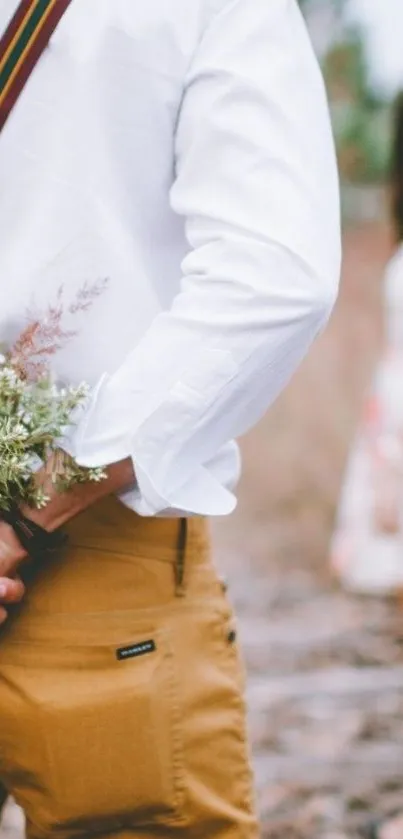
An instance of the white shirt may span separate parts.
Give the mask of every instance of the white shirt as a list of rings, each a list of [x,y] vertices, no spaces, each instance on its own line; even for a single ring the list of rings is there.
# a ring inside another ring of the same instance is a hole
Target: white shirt
[[[73,0],[0,136],[0,335],[11,336],[21,329],[27,306],[41,310],[55,298],[62,284],[66,308],[82,283],[108,278],[107,288],[80,322],[80,333],[55,360],[55,372],[67,381],[86,380],[95,387],[91,403],[66,445],[82,465],[101,465],[132,455],[138,483],[124,498],[141,515],[227,514],[236,506],[233,491],[240,465],[235,440],[258,420],[288,380],[327,319],[336,296],[340,264],[339,204],[335,159],[323,84],[296,0]],[[18,0],[0,0],[0,26],[3,31]]]

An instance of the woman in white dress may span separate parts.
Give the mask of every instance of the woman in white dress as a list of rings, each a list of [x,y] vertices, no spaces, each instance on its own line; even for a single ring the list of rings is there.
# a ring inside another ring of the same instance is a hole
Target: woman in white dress
[[[396,251],[387,268],[384,286],[385,335],[383,352],[366,399],[362,419],[350,455],[338,513],[337,527],[332,540],[331,553],[332,566],[346,588],[360,593],[375,594],[393,594],[403,592],[403,93],[396,102],[394,148],[392,174],[392,201],[393,219],[396,232]]]

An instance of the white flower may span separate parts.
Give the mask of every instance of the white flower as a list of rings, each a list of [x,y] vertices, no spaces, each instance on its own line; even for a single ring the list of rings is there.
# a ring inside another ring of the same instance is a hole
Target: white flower
[[[26,428],[23,424],[18,423],[15,427],[14,431],[15,435],[23,439],[30,435]]]

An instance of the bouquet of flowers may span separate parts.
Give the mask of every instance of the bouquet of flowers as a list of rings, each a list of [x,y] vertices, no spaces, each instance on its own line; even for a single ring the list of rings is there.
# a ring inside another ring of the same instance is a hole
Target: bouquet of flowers
[[[65,309],[63,301],[63,289],[59,290],[55,304],[50,306],[42,317],[30,316],[25,328],[13,346],[4,349],[0,356],[0,513],[9,510],[16,503],[26,502],[29,506],[40,508],[46,505],[48,499],[44,490],[35,479],[35,474],[40,466],[49,462],[51,455],[56,454],[52,461],[52,482],[63,491],[77,483],[102,480],[105,476],[103,469],[85,469],[79,466],[60,450],[60,442],[66,429],[74,420],[74,413],[87,400],[88,388],[85,382],[77,386],[61,387],[52,378],[50,360],[77,332],[63,328],[64,313],[72,315],[87,310],[106,284],[85,285],[71,304]]]

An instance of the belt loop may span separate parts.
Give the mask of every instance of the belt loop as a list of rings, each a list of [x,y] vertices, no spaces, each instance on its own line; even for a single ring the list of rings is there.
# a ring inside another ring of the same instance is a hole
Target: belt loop
[[[177,554],[175,566],[175,593],[177,597],[184,597],[185,595],[184,577],[185,573],[185,566],[188,531],[188,522],[187,518],[181,518],[179,522],[179,529],[177,549]]]

